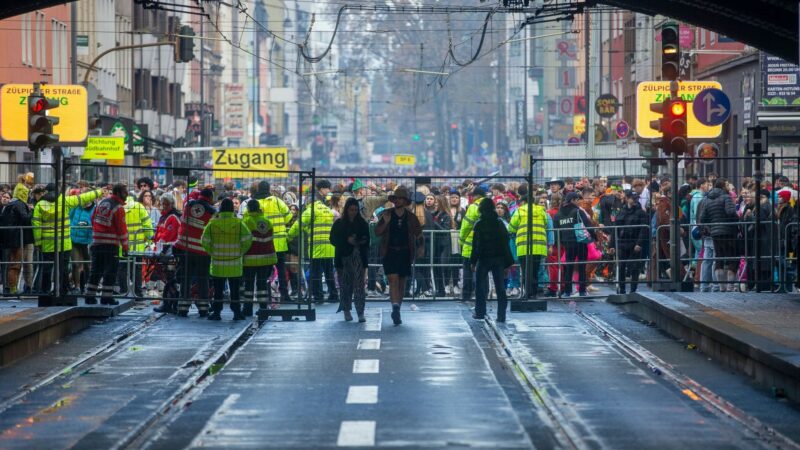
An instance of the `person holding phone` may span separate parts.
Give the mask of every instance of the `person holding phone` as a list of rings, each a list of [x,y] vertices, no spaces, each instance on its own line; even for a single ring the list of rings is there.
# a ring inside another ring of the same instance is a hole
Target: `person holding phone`
[[[340,295],[340,306],[338,311],[343,311],[345,320],[353,321],[351,310],[354,301],[359,322],[366,322],[364,314],[366,293],[365,288],[365,272],[369,250],[370,237],[368,224],[360,213],[359,203],[356,198],[350,197],[345,203],[342,216],[334,222],[330,234],[330,241],[335,249],[334,265],[338,276]]]

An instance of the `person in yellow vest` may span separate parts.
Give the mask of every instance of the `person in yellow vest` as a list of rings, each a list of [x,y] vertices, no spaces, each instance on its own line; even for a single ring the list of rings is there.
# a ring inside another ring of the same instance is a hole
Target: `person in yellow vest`
[[[473,235],[474,225],[480,217],[479,208],[480,201],[485,197],[487,192],[485,186],[481,185],[474,187],[471,192],[472,202],[468,207],[462,221],[459,236],[459,241],[461,248],[463,262],[462,269],[463,274],[462,281],[462,301],[470,301],[475,288],[474,283],[474,277],[471,269],[470,258],[472,253]]]
[[[252,197],[257,199],[264,216],[272,224],[273,241],[277,258],[277,263],[276,265],[281,301],[285,302],[289,300],[288,287],[288,275],[285,264],[288,245],[286,225],[291,219],[292,215],[288,207],[284,201],[271,193],[270,182],[263,180],[258,183],[258,188]]]
[[[126,199],[124,206],[126,223],[129,234],[129,249],[131,253],[140,253],[145,251],[147,244],[152,238],[154,234],[154,227],[147,209],[130,194]],[[142,297],[141,287],[142,285],[142,276],[141,267],[136,265],[137,258],[133,256],[128,256],[129,264],[133,266],[133,292],[135,297]],[[120,264],[118,268],[118,284],[121,295],[126,295],[128,292],[129,281],[128,276],[128,264]]]
[[[542,259],[547,256],[548,249],[552,246],[554,238],[551,218],[543,207],[530,201],[527,185],[522,185],[517,189],[522,203],[511,218],[508,229],[510,235],[515,237],[517,255],[523,270],[523,284],[526,299],[536,299],[539,282],[539,273]],[[528,228],[529,220],[531,228]]]
[[[50,292],[55,260],[59,259],[59,270],[58,275],[60,296],[67,293],[68,284],[67,280],[69,257],[72,247],[69,226],[69,211],[77,207],[84,207],[102,196],[105,191],[104,189],[96,189],[77,195],[65,196],[61,193],[56,199],[56,186],[53,182],[46,186],[46,192],[36,204],[34,208],[31,221],[33,228],[34,244],[40,251],[45,262],[42,266],[41,272],[42,290],[46,292]],[[55,245],[56,231],[59,242],[58,250]]]
[[[221,320],[221,312],[223,308],[223,293],[226,281],[229,285],[231,298],[230,307],[234,314],[234,320],[244,320],[246,316],[242,314],[239,301],[241,280],[243,273],[243,257],[248,251],[252,244],[252,236],[250,231],[241,220],[234,213],[234,207],[231,199],[226,198],[221,201],[219,213],[209,221],[202,234],[201,243],[211,260],[210,270],[214,291],[214,299],[208,320]]]
[[[316,183],[316,200],[305,208],[300,219],[293,224],[288,234],[290,241],[298,236],[301,225],[305,236],[309,239],[310,243],[308,251],[311,257],[310,274],[310,284],[311,298],[315,301],[319,302],[323,301],[322,276],[324,274],[329,293],[328,302],[338,302],[338,295],[334,279],[334,263],[335,249],[329,239],[332,226],[335,218],[332,210],[323,201],[331,190],[331,183],[327,180],[321,180]]]
[[[244,271],[243,276],[243,287],[244,297],[243,314],[247,317],[253,316],[253,298],[255,292],[255,300],[259,302],[259,308],[268,308],[271,292],[268,281],[273,271],[274,266],[278,263],[275,246],[274,228],[270,221],[265,217],[258,200],[253,199],[247,202],[247,210],[244,214],[243,222],[252,234],[252,245],[243,258]]]

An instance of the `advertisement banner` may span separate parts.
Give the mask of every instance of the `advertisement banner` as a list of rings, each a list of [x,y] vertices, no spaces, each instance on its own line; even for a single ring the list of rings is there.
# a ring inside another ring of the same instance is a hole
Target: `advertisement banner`
[[[781,58],[762,53],[761,58],[762,92],[762,105],[767,107],[800,106],[800,75],[798,66],[790,63]]]
[[[244,85],[240,83],[230,83],[224,85],[225,108],[224,123],[224,131],[223,133],[226,138],[237,139],[242,139],[245,135],[244,129],[245,125],[245,109],[247,102]]]
[[[288,151],[286,147],[263,147],[259,148],[213,148],[212,153],[212,166],[214,170],[214,177],[220,179],[235,179],[266,177],[275,178],[288,176],[285,171],[289,170],[289,164]],[[268,173],[260,173],[254,171],[275,171]]]

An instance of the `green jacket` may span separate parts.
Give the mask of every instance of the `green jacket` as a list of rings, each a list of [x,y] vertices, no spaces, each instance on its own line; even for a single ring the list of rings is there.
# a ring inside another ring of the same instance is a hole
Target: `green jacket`
[[[250,230],[252,237],[252,245],[243,258],[243,263],[245,267],[260,267],[273,265],[277,264],[277,256],[275,246],[274,229],[270,221],[266,218],[262,212],[248,212],[244,213],[243,221],[244,225]]]
[[[216,217],[212,218],[206,226],[201,239],[201,244],[211,258],[210,275],[214,277],[227,278],[241,277],[243,273],[243,255],[250,249],[252,242],[252,235],[244,223],[231,212],[219,212]]]
[[[311,235],[312,245],[311,259],[317,259],[334,258],[335,254],[335,248],[330,242],[330,233],[334,220],[334,212],[321,201],[317,199],[310,207],[306,207],[302,214],[300,219],[293,224],[288,234],[289,239],[295,239],[299,234],[301,223],[306,240]],[[314,216],[313,231],[311,224],[311,213],[313,209]]]
[[[291,212],[286,204],[282,200],[275,196],[271,196],[267,198],[258,200],[265,218],[272,223],[274,244],[276,252],[284,252],[288,251],[288,244],[286,230],[286,224],[291,220],[292,216]]]
[[[60,251],[71,251],[72,245],[70,234],[70,210],[79,207],[84,207],[98,198],[102,195],[102,190],[98,189],[78,195],[65,196],[59,195],[58,200],[54,198],[48,199],[48,195],[42,198],[34,207],[32,218],[33,233],[35,246],[40,246],[42,253],[55,253],[54,228],[58,221],[58,235]],[[56,216],[56,205],[58,205],[58,216]]]
[[[477,197],[468,207],[461,224],[459,235],[459,239],[461,246],[461,250],[463,258],[469,258],[472,253],[472,246],[474,230],[474,225],[480,217],[478,210],[478,204],[485,197]]]
[[[126,223],[129,234],[129,248],[131,252],[144,252],[148,241],[152,239],[154,232],[154,227],[151,219],[145,207],[131,196],[126,199],[124,207],[125,211]]]
[[[528,238],[530,234],[531,240],[530,245],[531,255],[547,256],[547,213],[544,208],[538,205],[534,205],[531,209],[531,219],[532,233],[528,232],[528,216],[529,204],[525,203],[519,207],[511,219],[508,229],[509,233],[515,237],[515,241],[518,257],[524,256],[528,256]]]

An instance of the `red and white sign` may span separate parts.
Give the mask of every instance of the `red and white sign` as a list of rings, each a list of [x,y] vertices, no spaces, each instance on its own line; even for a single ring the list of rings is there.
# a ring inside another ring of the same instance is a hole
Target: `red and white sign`
[[[244,138],[244,119],[246,100],[244,84],[238,83],[230,83],[224,85],[225,110],[224,121],[223,125],[224,129],[223,135],[227,138],[238,139]]]

